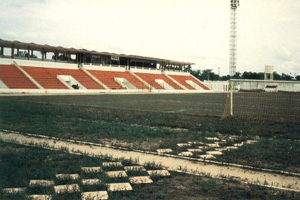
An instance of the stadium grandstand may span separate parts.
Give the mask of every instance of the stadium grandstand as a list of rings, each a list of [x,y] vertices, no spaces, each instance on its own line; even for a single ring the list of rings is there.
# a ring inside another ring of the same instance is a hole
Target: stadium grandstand
[[[15,41],[0,40],[0,93],[68,93],[77,92],[87,93],[110,92],[167,92],[172,93],[205,92],[210,92],[209,86],[194,77],[185,70],[190,66],[194,63],[133,55],[118,54],[105,52],[91,51],[84,49],[80,49],[60,47]]]

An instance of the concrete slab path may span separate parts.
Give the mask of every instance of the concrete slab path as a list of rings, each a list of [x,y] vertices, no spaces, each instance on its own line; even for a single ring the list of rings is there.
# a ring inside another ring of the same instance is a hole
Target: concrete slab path
[[[25,135],[18,133],[12,133],[0,132],[0,140],[20,144],[39,147],[56,150],[67,150],[71,153],[79,153],[94,156],[107,155],[115,158],[136,159],[140,165],[143,165],[150,162],[155,162],[156,164],[160,164],[166,169],[176,171],[180,171],[191,174],[198,175],[208,175],[214,178],[232,177],[240,181],[253,184],[276,188],[293,191],[300,192],[300,177],[268,172],[254,170],[231,166],[225,166],[209,163],[184,159],[173,157],[169,157],[161,155],[150,154],[134,151],[128,151],[96,145],[70,141],[64,141],[57,138],[50,138]]]

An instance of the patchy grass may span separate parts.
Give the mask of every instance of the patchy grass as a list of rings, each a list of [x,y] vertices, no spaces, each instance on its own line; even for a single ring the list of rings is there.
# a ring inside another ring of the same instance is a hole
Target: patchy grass
[[[271,168],[279,170],[291,171],[293,172],[300,173],[300,162],[299,158],[300,154],[300,141],[294,141],[282,139],[263,139],[256,143],[251,145],[245,145],[241,147],[237,150],[233,150],[229,152],[225,151],[223,156],[218,157],[219,161],[235,163],[238,163],[246,165],[250,163],[253,166],[260,168]]]
[[[223,161],[268,168],[299,172],[299,161],[294,159],[300,156],[299,147],[296,140],[300,140],[300,123],[263,120],[259,118],[228,118],[224,120],[220,120],[225,104],[226,94],[144,94],[142,95],[110,95],[88,96],[46,96],[0,97],[0,129],[5,129],[65,138],[102,143],[107,143],[137,149],[141,149],[154,151],[159,148],[172,148],[176,154],[180,151],[176,144],[185,142],[202,140],[206,137],[215,137],[220,133],[225,136],[236,135],[248,138],[258,136],[263,140],[253,146],[249,145],[227,153],[217,158]],[[237,105],[240,110],[248,106]],[[283,94],[284,98],[288,98],[288,94]],[[286,156],[291,161],[286,163]],[[253,102],[246,101],[249,105]],[[282,144],[275,141],[283,141]],[[243,100],[243,96],[238,97]],[[297,105],[293,109],[298,109]],[[267,142],[270,138],[272,142]]]
[[[78,173],[81,166],[85,166],[94,164],[101,165],[101,160],[97,158],[93,158],[85,156],[76,155],[72,155],[60,152],[45,150],[33,147],[24,147],[24,146],[0,142],[0,178],[0,188],[15,187],[26,187],[31,179],[55,179],[55,174],[64,173]]]
[[[242,184],[238,182],[234,181],[230,181],[214,179],[203,177],[188,175],[179,173],[171,172],[172,179],[161,179],[156,182],[152,184],[142,185],[133,185],[133,191],[127,196],[121,196],[117,193],[110,195],[110,199],[116,200],[123,199],[121,200],[159,199],[187,200],[210,199],[258,199],[256,200],[263,199],[271,200],[286,199],[296,199],[300,198],[299,193],[287,192],[255,186]]]
[[[176,200],[211,199],[300,199],[299,193],[287,192],[256,186],[242,184],[236,181],[229,181],[189,175],[172,172],[170,178],[155,179],[155,183],[142,185],[132,184],[133,191],[121,192],[109,192],[109,199],[117,200],[126,199],[130,200],[151,199],[172,199]],[[67,172],[79,172],[80,167],[89,165],[90,166],[100,165],[104,161],[111,161],[109,157],[103,159],[77,155],[71,155],[63,152],[53,151],[1,142],[0,143],[0,199],[25,199],[24,195],[7,196],[2,193],[2,188],[7,187],[23,187],[27,186],[29,180],[33,178],[38,179],[54,178],[55,173]],[[31,188],[26,191],[26,194],[34,193],[53,194],[52,188]],[[80,193],[71,194],[53,195],[53,199],[81,199]],[[107,189],[105,185],[101,184],[96,186],[84,186],[80,185],[82,191],[87,191],[102,190]],[[149,163],[144,167],[147,169],[156,169],[161,167],[153,163]],[[129,164],[129,161],[123,162]],[[104,176],[104,183],[106,181]]]

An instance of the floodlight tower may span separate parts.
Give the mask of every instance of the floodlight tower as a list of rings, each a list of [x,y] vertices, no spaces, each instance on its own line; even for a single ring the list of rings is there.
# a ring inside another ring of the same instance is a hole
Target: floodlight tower
[[[230,15],[230,46],[229,71],[230,76],[231,76],[235,75],[236,71],[237,64],[236,60],[237,46],[237,8],[239,5],[239,0],[230,0],[231,4]]]

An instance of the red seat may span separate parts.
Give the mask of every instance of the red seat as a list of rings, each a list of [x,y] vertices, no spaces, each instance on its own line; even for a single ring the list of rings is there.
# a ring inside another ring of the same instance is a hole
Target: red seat
[[[128,81],[138,89],[150,89],[146,86],[138,79],[129,72],[108,71],[93,70],[89,70],[89,72],[111,89],[125,89],[127,88],[123,88],[120,84],[116,82],[114,78],[124,78]]]
[[[178,82],[182,85],[186,87],[187,89],[191,90],[195,90],[195,88],[194,88],[185,81],[189,80],[196,84],[205,90],[209,90],[210,89],[203,84],[196,80],[195,79],[195,78],[190,75],[168,75],[172,78]]]
[[[0,65],[0,79],[8,88],[13,89],[38,89],[38,87],[29,80],[18,68],[13,65]]]
[[[71,76],[75,79],[86,88],[89,89],[104,89],[104,88],[82,71],[79,69],[69,69],[53,68],[31,67],[23,66],[22,68],[31,76],[43,87],[46,89],[68,89],[62,82],[58,80],[57,75],[67,75]]]
[[[175,89],[180,90],[182,90],[182,88],[175,83],[166,76],[162,74],[158,74],[142,73],[134,73],[136,74],[144,80],[154,88],[157,89],[166,89],[159,84],[154,80],[157,79],[161,79],[171,86]]]

